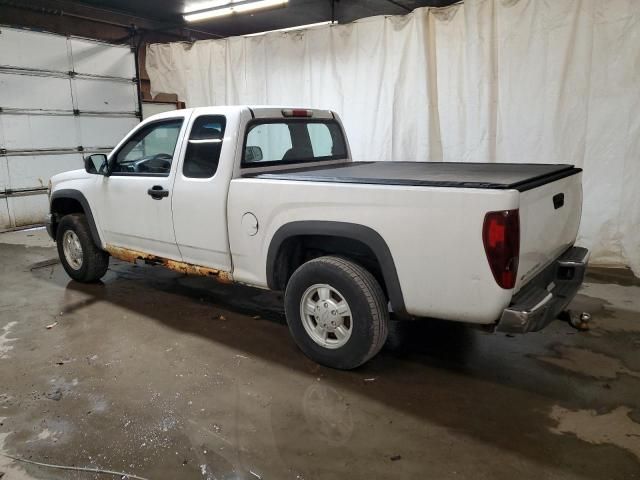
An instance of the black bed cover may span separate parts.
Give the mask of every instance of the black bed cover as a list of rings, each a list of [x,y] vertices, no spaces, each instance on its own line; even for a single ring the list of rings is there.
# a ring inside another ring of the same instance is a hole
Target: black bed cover
[[[525,164],[479,163],[427,162],[350,162],[336,165],[295,168],[274,172],[242,175],[246,177],[267,179],[321,182],[393,185],[496,189],[513,189],[524,191],[578,173],[582,170],[566,164]]]

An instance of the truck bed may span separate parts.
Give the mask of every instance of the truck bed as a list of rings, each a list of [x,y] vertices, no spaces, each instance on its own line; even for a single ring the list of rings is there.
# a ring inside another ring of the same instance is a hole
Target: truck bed
[[[524,191],[579,173],[581,169],[565,164],[525,164],[479,163],[427,162],[350,162],[343,164],[290,169],[275,172],[243,175],[246,177],[266,179],[341,183],[444,187],[487,189],[513,189]]]

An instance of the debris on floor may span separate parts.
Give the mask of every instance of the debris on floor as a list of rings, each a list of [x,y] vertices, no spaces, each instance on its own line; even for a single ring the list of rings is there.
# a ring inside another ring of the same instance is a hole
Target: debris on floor
[[[59,264],[59,260],[58,258],[54,258],[54,259],[45,260],[40,262],[37,262],[31,265],[30,268],[32,271],[38,269],[42,268],[49,267]]]
[[[45,395],[48,399],[56,401],[60,401],[62,399],[63,393],[62,395],[62,391],[59,387],[53,391],[49,392]]]

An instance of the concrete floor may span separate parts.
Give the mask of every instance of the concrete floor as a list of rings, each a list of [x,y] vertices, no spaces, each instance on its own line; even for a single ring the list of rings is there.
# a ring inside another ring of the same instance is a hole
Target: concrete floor
[[[42,462],[124,471],[151,479],[463,479],[640,479],[640,283],[624,272],[593,271],[576,302],[594,314],[590,332],[578,332],[558,321],[542,332],[521,336],[485,333],[451,324],[416,322],[394,326],[396,344],[355,372],[326,370],[305,358],[290,340],[279,298],[271,293],[239,286],[222,286],[209,279],[184,277],[162,269],[114,262],[103,284],[81,285],[70,280],[56,261],[56,252],[42,230],[0,235],[0,452]],[[0,456],[1,480],[111,478],[26,465]]]

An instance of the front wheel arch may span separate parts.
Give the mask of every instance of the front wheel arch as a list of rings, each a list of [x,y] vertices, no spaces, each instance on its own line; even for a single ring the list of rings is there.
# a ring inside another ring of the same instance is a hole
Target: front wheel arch
[[[109,263],[109,254],[96,245],[91,236],[86,216],[81,213],[71,213],[61,217],[56,240],[58,253],[62,266],[71,278],[82,283],[91,283],[100,280],[107,271]],[[72,245],[67,246],[67,239]]]
[[[83,193],[77,190],[71,189],[61,189],[53,192],[50,201],[50,212],[52,216],[52,220],[51,227],[54,240],[57,234],[57,230],[60,220],[66,215],[76,213],[84,214],[90,231],[91,236],[96,246],[101,248],[102,242],[89,203]]]

